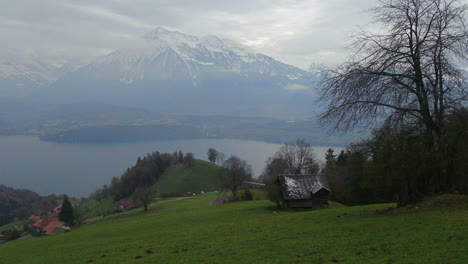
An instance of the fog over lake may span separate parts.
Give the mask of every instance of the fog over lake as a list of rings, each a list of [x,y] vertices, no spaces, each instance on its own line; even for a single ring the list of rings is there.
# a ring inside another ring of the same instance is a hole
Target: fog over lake
[[[64,193],[74,196],[86,196],[104,184],[108,184],[112,177],[119,176],[129,167],[134,165],[138,156],[143,156],[153,151],[166,152],[174,152],[180,150],[184,153],[192,151],[197,159],[207,160],[206,153],[209,147],[225,153],[226,159],[231,155],[236,155],[248,161],[252,166],[254,176],[257,177],[263,169],[267,158],[273,155],[282,145],[255,141],[224,139],[208,139],[186,140],[155,141],[132,143],[106,144],[68,144],[45,142],[31,136],[0,136],[0,183],[15,188],[26,188],[42,194],[60,194]],[[318,159],[323,161],[327,147],[314,147],[314,151]]]

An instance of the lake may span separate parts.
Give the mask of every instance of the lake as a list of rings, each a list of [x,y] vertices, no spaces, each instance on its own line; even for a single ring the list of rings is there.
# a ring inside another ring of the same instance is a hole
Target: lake
[[[93,144],[69,144],[46,142],[30,136],[0,136],[0,183],[11,187],[29,189],[43,195],[52,193],[59,194],[65,193],[72,196],[86,196],[104,184],[108,184],[112,177],[119,176],[129,167],[134,165],[138,157],[154,151],[173,153],[180,150],[184,153],[192,151],[197,159],[207,160],[207,148],[214,148],[224,153],[226,158],[232,155],[236,155],[245,160],[252,166],[255,178],[261,173],[265,165],[265,161],[277,151],[281,145],[255,141],[226,139],[206,139],[186,140],[154,141],[133,143]],[[314,147],[314,151],[318,159],[323,161],[327,147]]]

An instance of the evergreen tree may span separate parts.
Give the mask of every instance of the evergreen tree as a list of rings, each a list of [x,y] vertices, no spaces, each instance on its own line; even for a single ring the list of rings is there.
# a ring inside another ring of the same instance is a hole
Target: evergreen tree
[[[184,157],[184,153],[183,155],[182,151],[179,150],[178,159],[179,163],[183,163]]]
[[[345,152],[345,150],[342,150],[338,156],[336,164],[338,165],[336,166],[341,166],[341,167],[346,165],[347,163],[348,156]]]
[[[329,158],[331,158],[335,159],[336,157],[335,153],[334,155],[334,150],[330,148],[327,151],[326,155],[325,153],[325,160],[327,160],[328,162]]]
[[[60,212],[59,216],[59,220],[64,222],[70,225],[73,225],[74,221],[74,215],[73,208],[67,196],[65,194],[64,198]]]

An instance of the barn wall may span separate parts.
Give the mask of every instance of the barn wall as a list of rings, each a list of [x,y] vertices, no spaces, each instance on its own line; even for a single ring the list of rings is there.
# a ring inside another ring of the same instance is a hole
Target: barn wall
[[[294,200],[286,201],[288,209],[289,208],[312,208],[313,206],[313,201],[309,199],[307,200]]]

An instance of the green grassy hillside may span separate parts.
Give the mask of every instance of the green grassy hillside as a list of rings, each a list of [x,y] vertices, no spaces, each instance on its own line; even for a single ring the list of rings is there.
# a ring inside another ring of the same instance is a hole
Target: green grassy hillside
[[[18,228],[22,227],[25,223],[25,221],[17,221],[1,226],[0,227],[0,233],[6,230],[9,230],[14,228]],[[1,264],[1,260],[0,262]]]
[[[431,209],[393,214],[396,212],[381,214],[374,211],[387,209],[391,204],[339,208],[300,212],[276,212],[266,209],[273,204],[267,201],[238,202],[217,207],[207,207],[215,194],[182,200],[161,202],[151,207],[149,213],[142,213],[141,209],[119,215],[105,217],[99,222],[53,237],[43,237],[22,241],[0,244],[0,263],[32,264],[55,263],[217,263],[413,263],[468,263],[468,210],[459,208]]]
[[[195,166],[191,167],[187,167],[181,164],[168,168],[155,185],[158,192],[158,195],[163,196],[170,194],[173,196],[180,196],[185,194],[188,192],[194,192],[198,193],[202,191],[206,192],[218,190],[216,175],[220,168],[218,166],[208,162],[200,160],[195,160]]]

